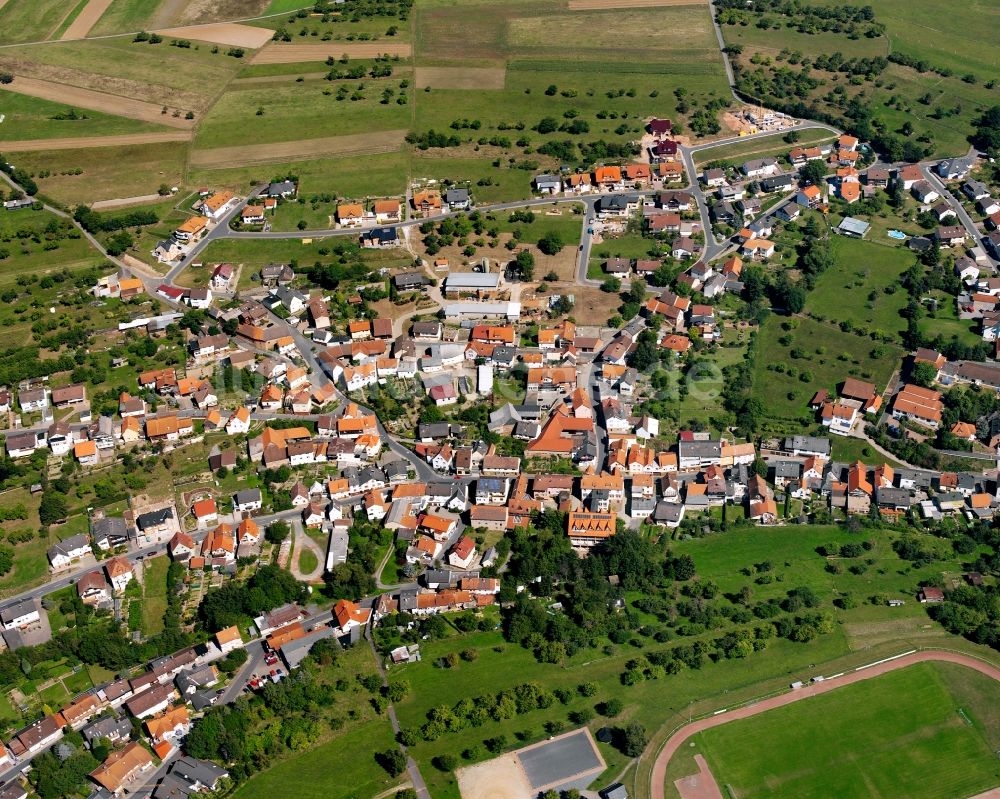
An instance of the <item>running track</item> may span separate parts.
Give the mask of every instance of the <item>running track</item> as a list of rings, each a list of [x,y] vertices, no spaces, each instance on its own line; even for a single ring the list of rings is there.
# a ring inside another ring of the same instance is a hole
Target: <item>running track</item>
[[[664,799],[666,772],[668,763],[684,742],[694,734],[734,721],[746,718],[851,684],[919,663],[935,661],[955,663],[975,670],[995,680],[1000,681],[1000,669],[971,656],[937,650],[928,650],[907,655],[903,657],[858,671],[851,671],[842,676],[813,684],[714,716],[695,721],[682,727],[669,738],[657,756],[652,769],[650,792],[651,799]]]

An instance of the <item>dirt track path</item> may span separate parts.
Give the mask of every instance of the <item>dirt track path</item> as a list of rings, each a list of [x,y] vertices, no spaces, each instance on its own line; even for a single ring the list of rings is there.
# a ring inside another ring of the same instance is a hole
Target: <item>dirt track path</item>
[[[194,121],[162,113],[163,106],[107,93],[38,79],[15,75],[13,82],[4,86],[5,90],[82,108],[167,126],[188,129],[193,127]]]
[[[111,4],[113,0],[89,0],[88,4],[64,32],[60,38],[64,40],[79,39],[85,38]]]
[[[667,766],[682,744],[695,734],[727,723],[745,718],[834,690],[841,687],[880,676],[886,673],[923,662],[948,662],[971,668],[988,677],[1000,682],[1000,669],[971,656],[938,650],[930,650],[911,654],[888,662],[855,671],[770,698],[717,715],[695,721],[680,728],[666,742],[656,757],[653,765],[649,793],[652,799],[664,799]]]
[[[41,139],[4,142],[3,152],[29,152],[47,150],[69,150],[108,147],[115,147],[173,142],[186,142],[192,138],[192,132],[179,132],[132,134],[88,137]]]

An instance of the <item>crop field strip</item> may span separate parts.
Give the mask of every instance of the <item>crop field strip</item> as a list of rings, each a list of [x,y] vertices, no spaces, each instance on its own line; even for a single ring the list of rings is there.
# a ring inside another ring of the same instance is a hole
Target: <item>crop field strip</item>
[[[88,0],[85,7],[62,34],[60,38],[64,40],[85,38],[111,4],[113,0]]]
[[[188,129],[193,127],[193,121],[162,113],[162,106],[116,95],[59,83],[16,75],[14,81],[5,87],[9,91],[67,104],[73,107],[84,108],[152,123],[157,123],[173,127]]]
[[[331,42],[320,44],[271,44],[264,47],[251,59],[250,64],[275,64],[323,61],[330,57],[337,59],[346,54],[350,58],[371,58],[383,55],[407,57],[412,56],[412,46],[406,43],[384,42],[362,43],[356,42]]]
[[[156,32],[162,36],[183,39],[199,41],[228,46],[255,49],[261,48],[271,41],[272,33],[269,29],[234,23],[218,23],[161,29]]]
[[[47,151],[115,147],[189,141],[192,137],[192,131],[176,131],[178,132],[147,133],[71,138],[62,138],[9,141],[3,143],[3,152],[29,152],[43,150]]]
[[[571,11],[614,9],[643,8],[694,5],[707,6],[709,0],[568,0],[567,8]]]
[[[309,157],[359,155],[389,152],[400,149],[407,132],[404,128],[352,135],[294,141],[271,144],[216,148],[191,151],[190,166],[200,168],[216,168],[235,167]]]

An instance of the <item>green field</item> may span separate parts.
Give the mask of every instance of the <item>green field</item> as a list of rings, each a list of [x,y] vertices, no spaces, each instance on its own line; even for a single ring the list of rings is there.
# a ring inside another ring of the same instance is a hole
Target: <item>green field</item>
[[[298,568],[304,574],[311,574],[318,566],[319,562],[317,556],[314,551],[310,548],[303,546],[298,553]]]
[[[0,285],[14,283],[18,277],[26,273],[39,273],[100,263],[102,259],[77,230],[48,211],[27,209],[14,212],[0,212],[0,262]],[[46,229],[52,226],[61,227],[61,234],[49,234]]]
[[[111,4],[91,30],[89,36],[96,36],[147,30],[148,24],[153,19],[161,3],[156,0],[112,0]]]
[[[846,32],[798,31],[796,21],[770,12],[765,15],[772,24],[757,26],[755,14],[749,14],[749,24],[726,24],[721,27],[727,44],[743,48],[736,60],[740,69],[750,72],[759,68],[763,60],[765,73],[774,74],[779,68],[797,73],[802,64],[788,64],[787,54],[842,54],[846,59],[884,57],[892,51],[927,62],[927,72],[891,63],[874,82],[849,83],[842,75],[813,68],[811,76],[821,81],[818,88],[795,97],[828,114],[845,108],[830,91],[844,92],[845,97],[858,96],[885,125],[888,132],[899,132],[906,121],[912,124],[915,136],[930,134],[935,155],[965,153],[972,122],[981,109],[1000,100],[996,89],[985,84],[997,75],[998,60],[990,31],[998,16],[998,10],[978,3],[948,10],[950,26],[941,25],[941,6],[920,0],[915,5],[898,0],[881,0],[872,4],[876,21],[886,25],[887,35],[874,38]],[[942,77],[935,69],[953,73]]]
[[[961,707],[935,665],[920,664],[699,734],[693,741],[704,753],[719,784],[746,799],[769,797],[881,797],[885,799],[918,796],[936,799],[970,796],[1000,783],[1000,766],[984,735],[960,714],[976,715],[976,707]],[[983,676],[989,683],[993,703],[1000,699],[1000,688]]]
[[[148,637],[156,634],[164,628],[164,621],[163,617],[167,607],[167,590],[166,577],[168,568],[170,564],[169,558],[163,557],[156,557],[147,559],[143,578],[142,611],[142,633]]]
[[[879,390],[883,390],[902,353],[900,348],[891,344],[877,344],[869,338],[843,332],[831,323],[823,323],[807,318],[793,320],[796,325],[790,332],[782,329],[783,318],[771,315],[760,328],[752,394],[764,403],[769,420],[779,428],[786,427],[785,420],[791,421],[797,430],[803,422],[812,423],[815,417],[806,405],[818,389],[825,388],[832,392],[846,377],[851,376],[875,383]],[[781,365],[786,371],[780,372],[769,369],[768,365]],[[784,345],[779,339],[787,335],[792,339]],[[793,358],[792,351],[797,351],[801,357]],[[795,374],[789,374],[788,368],[795,369]],[[804,373],[808,379],[800,379]]]
[[[693,154],[697,166],[712,161],[726,161],[738,165],[751,158],[759,158],[770,156],[782,158],[787,157],[789,150],[795,147],[802,147],[832,141],[832,137],[826,130],[809,129],[799,132],[797,140],[793,143],[784,142],[784,134],[775,134],[705,149]]]
[[[50,138],[68,138],[153,132],[167,130],[163,127],[87,109],[73,109],[69,106],[7,91],[0,90],[0,108],[5,117],[0,129],[5,140],[14,141]],[[81,118],[68,120],[55,118],[72,110]]]
[[[310,244],[302,244],[299,240],[263,239],[229,239],[222,241],[214,241],[203,251],[205,262],[230,262],[258,268],[272,262],[286,262],[293,259],[304,265],[310,265],[317,261],[329,260],[330,256],[321,254],[320,249],[328,250],[344,239],[342,237],[314,238]],[[363,259],[374,269],[412,264],[412,256],[397,250],[363,250]],[[244,277],[253,270],[244,269]]]
[[[40,77],[150,102],[193,111],[200,116],[227,82],[243,65],[243,60],[227,56],[224,49],[212,54],[210,44],[196,43],[189,49],[173,47],[166,42],[156,45],[133,43],[130,37],[62,42],[38,46],[12,48],[0,51],[0,67],[7,67],[30,77]]]
[[[167,142],[157,144],[135,145],[112,148],[87,148],[71,150],[36,151],[12,154],[13,162],[34,176],[42,194],[68,206],[100,200],[155,194],[163,183],[170,187],[184,185],[184,167],[188,145],[182,142]],[[39,175],[43,172],[49,173],[45,178]]]
[[[45,40],[50,36],[74,7],[65,0],[10,0],[0,11],[0,44],[10,44]]]
[[[212,108],[199,126],[194,146],[200,149],[233,145],[235,131],[259,144],[405,128],[410,124],[409,108],[392,103],[380,104],[383,88],[396,86],[400,80],[394,78],[366,82],[365,99],[356,101],[346,99],[338,101],[325,81],[245,87],[227,92]]]
[[[906,320],[899,315],[909,301],[907,293],[897,284],[901,275],[915,263],[915,256],[907,249],[835,235],[831,240],[831,250],[835,264],[817,278],[813,289],[808,296],[806,311],[814,315],[821,315],[837,323],[848,321],[857,327],[884,334],[898,334],[906,329]]]
[[[392,731],[388,719],[380,718],[355,727],[348,733],[302,753],[296,754],[273,767],[255,775],[233,794],[234,799],[269,799],[287,790],[288,785],[296,784],[296,794],[304,799],[351,799],[375,796],[397,784],[400,780],[391,778],[374,760],[373,753],[393,747]]]

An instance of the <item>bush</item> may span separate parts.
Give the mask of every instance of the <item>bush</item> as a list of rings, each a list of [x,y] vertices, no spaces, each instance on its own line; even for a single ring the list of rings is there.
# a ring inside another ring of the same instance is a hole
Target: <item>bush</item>
[[[405,755],[397,748],[375,753],[375,761],[392,777],[396,777],[403,773],[407,766],[407,760]]]

